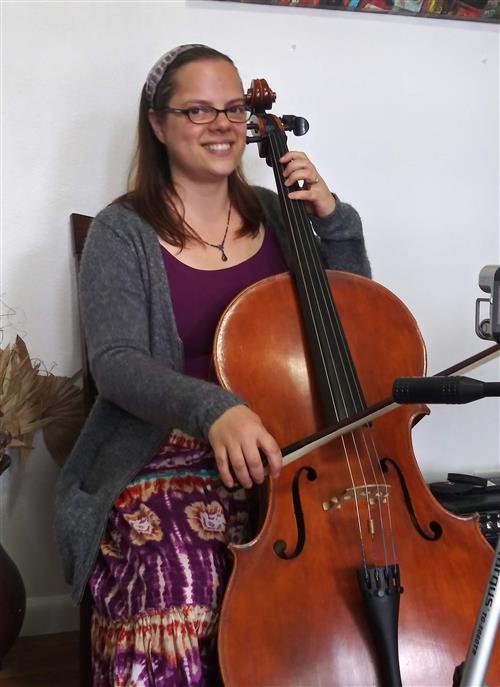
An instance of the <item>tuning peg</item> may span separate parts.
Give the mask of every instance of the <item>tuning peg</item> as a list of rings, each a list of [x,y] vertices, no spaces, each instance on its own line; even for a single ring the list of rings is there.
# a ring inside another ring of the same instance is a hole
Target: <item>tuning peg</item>
[[[292,115],[284,115],[279,119],[281,119],[284,129],[289,131],[293,131],[294,135],[301,136],[307,133],[309,129],[309,123],[305,118]]]

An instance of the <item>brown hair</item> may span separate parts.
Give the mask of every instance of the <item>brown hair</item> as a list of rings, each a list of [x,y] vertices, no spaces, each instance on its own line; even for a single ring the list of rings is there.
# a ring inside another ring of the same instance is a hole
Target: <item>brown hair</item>
[[[149,104],[144,87],[140,101],[137,145],[129,175],[128,192],[113,201],[128,204],[153,227],[160,238],[173,245],[183,248],[187,238],[200,241],[193,233],[176,207],[172,199],[181,200],[173,187],[167,149],[156,137],[148,119]],[[242,225],[238,232],[238,236],[249,235],[256,236],[263,218],[263,212],[257,197],[239,166],[228,177],[228,190],[232,205],[239,213],[243,220]],[[232,60],[226,55],[206,46],[192,48],[178,55],[168,67],[156,90],[154,98],[154,110],[160,112],[168,104],[176,88],[175,77],[180,68],[190,62],[207,59],[224,60],[234,66]]]

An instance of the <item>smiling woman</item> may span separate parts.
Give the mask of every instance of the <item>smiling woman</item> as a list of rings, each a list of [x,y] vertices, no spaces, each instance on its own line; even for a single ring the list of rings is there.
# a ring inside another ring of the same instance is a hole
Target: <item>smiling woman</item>
[[[226,179],[240,162],[246,143],[246,131],[247,111],[245,107],[241,82],[234,67],[225,60],[211,60],[185,64],[177,74],[178,85],[168,107],[149,111],[150,122],[157,137],[168,149],[171,172],[181,186],[186,186],[186,179],[198,180],[202,183],[216,183],[222,177]],[[228,116],[225,107],[232,115]]]
[[[79,601],[87,585],[93,602],[92,632],[94,687],[130,684],[194,687],[219,685],[214,632],[230,566],[227,543],[244,541],[249,535],[245,489],[229,492],[236,479],[245,488],[264,482],[263,455],[274,480],[279,477],[282,452],[259,418],[239,397],[220,387],[212,375],[211,356],[215,327],[226,306],[240,291],[259,280],[287,270],[287,248],[277,194],[248,184],[241,170],[249,112],[246,108],[241,81],[231,58],[207,46],[185,45],[163,54],[147,76],[140,103],[138,147],[129,191],[98,214],[89,233],[80,267],[81,308],[91,369],[99,392],[95,406],[59,479],[57,502],[57,531],[67,579],[72,583],[74,599]],[[333,195],[305,153],[294,151],[281,157],[285,186],[300,185],[288,197],[306,202],[326,266],[370,275],[360,220],[356,211]]]

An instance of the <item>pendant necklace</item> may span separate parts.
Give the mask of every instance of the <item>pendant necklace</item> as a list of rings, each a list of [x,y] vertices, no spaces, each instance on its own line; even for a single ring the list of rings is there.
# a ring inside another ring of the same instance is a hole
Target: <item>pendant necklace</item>
[[[186,222],[185,223],[201,242],[207,246],[215,248],[220,251],[221,255],[221,260],[225,263],[228,259],[224,249],[230,223],[232,205],[230,201],[229,207],[226,225],[225,232],[221,243],[217,244],[210,243],[206,241]]]

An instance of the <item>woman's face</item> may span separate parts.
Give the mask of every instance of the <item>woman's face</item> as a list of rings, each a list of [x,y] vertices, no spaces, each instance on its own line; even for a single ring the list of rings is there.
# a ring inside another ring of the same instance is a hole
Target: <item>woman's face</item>
[[[178,113],[169,113],[160,116],[150,112],[150,121],[157,137],[167,147],[173,181],[212,182],[226,178],[232,173],[241,160],[246,144],[246,123],[230,123],[224,113],[219,113],[215,121],[205,124],[196,124],[190,121],[186,115]],[[176,86],[168,106],[183,109],[199,105],[207,105],[222,109],[245,102],[239,77],[234,67],[223,59],[208,59],[195,61],[185,65],[178,70],[175,79]]]

